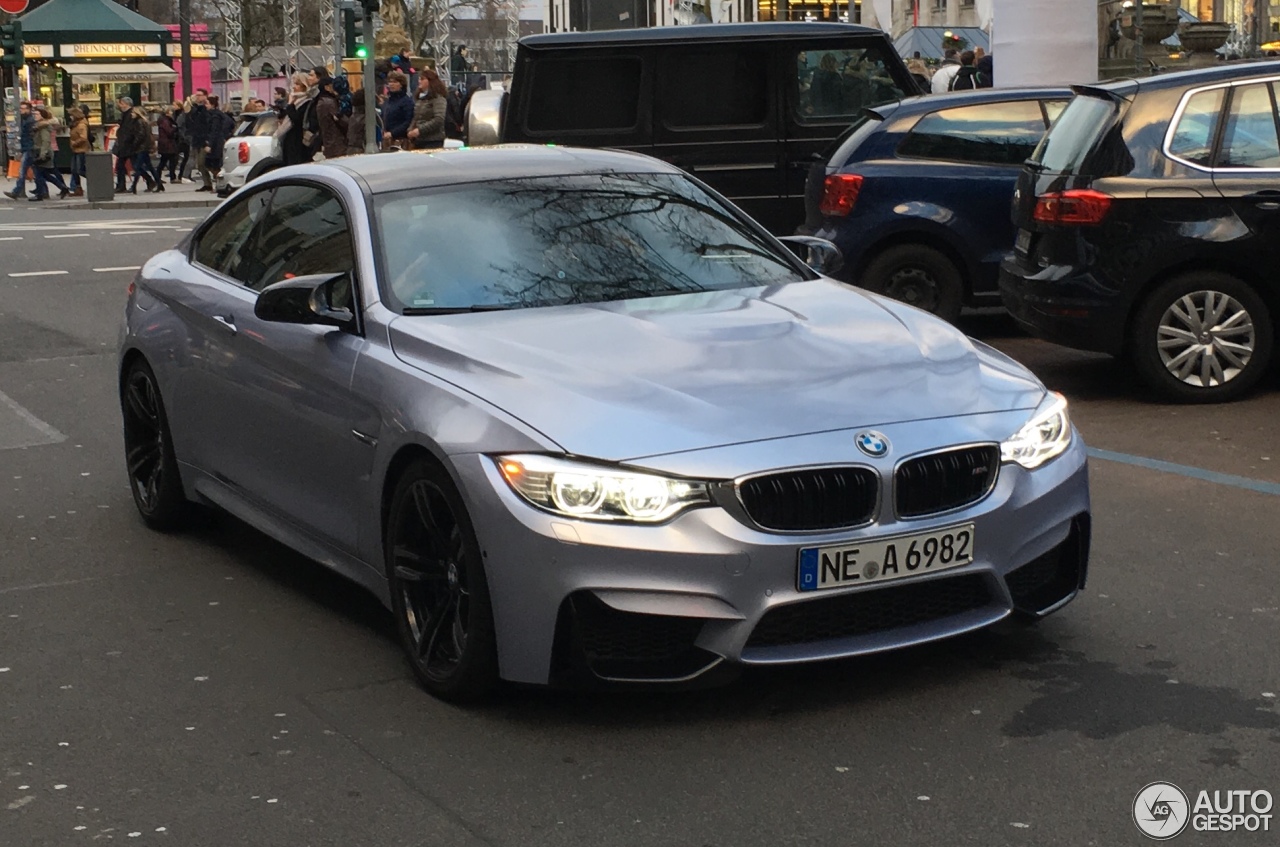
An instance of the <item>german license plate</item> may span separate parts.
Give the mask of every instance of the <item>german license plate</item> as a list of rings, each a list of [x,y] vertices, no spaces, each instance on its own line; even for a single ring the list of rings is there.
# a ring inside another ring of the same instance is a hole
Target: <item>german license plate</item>
[[[966,524],[930,532],[864,541],[836,546],[802,548],[799,552],[797,586],[800,591],[813,591],[869,583],[878,583],[966,565],[974,561],[974,524]]]
[[[1030,230],[1020,229],[1017,236],[1015,247],[1016,252],[1022,255],[1027,255],[1030,251],[1032,238],[1033,234]]]

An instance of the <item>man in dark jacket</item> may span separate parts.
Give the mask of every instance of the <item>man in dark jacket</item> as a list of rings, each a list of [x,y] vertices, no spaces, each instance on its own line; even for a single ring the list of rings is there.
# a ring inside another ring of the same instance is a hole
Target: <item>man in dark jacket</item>
[[[397,145],[408,146],[407,134],[413,122],[414,104],[407,92],[408,81],[406,75],[394,70],[388,76],[388,93],[382,112],[385,131]]]
[[[195,90],[190,101],[185,124],[185,128],[193,157],[204,184],[197,191],[213,192],[213,177],[206,164],[206,157],[210,150],[210,137],[213,133],[215,116],[208,110],[208,91],[202,88]]]
[[[974,65],[976,57],[974,51],[964,51],[960,57],[960,67],[948,86],[948,91],[972,90],[979,87],[978,72]]]
[[[32,169],[37,181],[37,192],[43,194],[46,190],[43,184],[43,176],[34,166],[35,159],[34,144],[34,130],[36,119],[32,112],[32,106],[30,101],[22,100],[19,106],[19,122],[21,161],[19,174],[16,185],[12,191],[4,192],[7,197],[16,200],[21,199],[25,190],[25,180],[28,169]]]

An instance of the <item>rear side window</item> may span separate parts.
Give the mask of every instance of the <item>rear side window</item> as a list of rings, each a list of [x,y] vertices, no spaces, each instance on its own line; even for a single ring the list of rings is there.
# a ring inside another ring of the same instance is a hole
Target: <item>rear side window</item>
[[[532,132],[577,132],[630,130],[636,126],[640,92],[642,64],[638,57],[615,56],[594,58],[550,59],[534,63],[530,91],[531,106],[527,119],[527,129]]]
[[[1277,132],[1276,104],[1271,86],[1265,82],[1238,87],[1233,90],[1218,163],[1219,167],[1271,169],[1280,168],[1280,139]]]
[[[1212,153],[1226,88],[1197,92],[1189,98],[1168,145],[1168,154],[1188,162],[1208,166],[1212,163]]]
[[[1086,95],[1076,95],[1057,119],[1031,158],[1049,172],[1064,173],[1075,172],[1080,168],[1091,151],[1107,132],[1117,111],[1117,106],[1108,99]]]
[[[861,49],[799,50],[795,55],[797,95],[793,100],[796,119],[806,123],[850,122],[863,108],[902,99],[904,92],[894,80],[889,69],[889,61],[878,47]]]
[[[999,165],[1021,165],[1034,151],[1045,131],[1044,117],[1037,99],[1011,102],[983,104],[942,110],[928,114],[919,121],[899,147],[899,156]]]
[[[660,89],[664,94],[658,99],[663,122],[669,128],[715,127],[724,126],[759,126],[766,122],[770,100],[767,86],[769,54],[763,49],[740,48],[727,50],[674,53],[663,65],[663,84]]]

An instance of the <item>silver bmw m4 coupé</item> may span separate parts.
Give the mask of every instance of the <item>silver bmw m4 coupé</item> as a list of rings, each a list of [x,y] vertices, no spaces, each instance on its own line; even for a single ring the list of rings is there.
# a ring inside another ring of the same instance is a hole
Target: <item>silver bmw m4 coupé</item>
[[[130,289],[118,368],[129,478],[142,519],[158,530],[176,529],[197,504],[217,506],[376,593],[392,611],[412,669],[427,691],[443,698],[473,700],[504,680],[540,684],[709,684],[746,666],[808,662],[899,648],[986,627],[1012,614],[1042,617],[1073,599],[1086,582],[1090,529],[1086,455],[1063,400],[1012,360],[923,312],[822,277],[832,250],[812,240],[784,245],[699,181],[658,160],[626,153],[547,147],[496,148],[354,157],[277,171],[234,195],[176,247],[149,260]]]

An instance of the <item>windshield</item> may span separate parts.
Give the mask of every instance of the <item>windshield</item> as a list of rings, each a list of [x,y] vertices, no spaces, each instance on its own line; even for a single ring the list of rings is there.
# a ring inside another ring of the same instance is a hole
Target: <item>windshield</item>
[[[390,305],[411,314],[498,308],[521,308],[601,302],[676,293],[760,286],[809,278],[768,238],[745,226],[724,204],[681,174],[597,174],[518,179],[391,193],[377,198],[375,207],[383,260],[383,292]]]
[[[1083,94],[1075,96],[1054,122],[1032,156],[1032,161],[1039,163],[1047,171],[1057,173],[1075,173],[1080,169],[1089,153],[1110,126],[1117,107],[1111,100]]]

